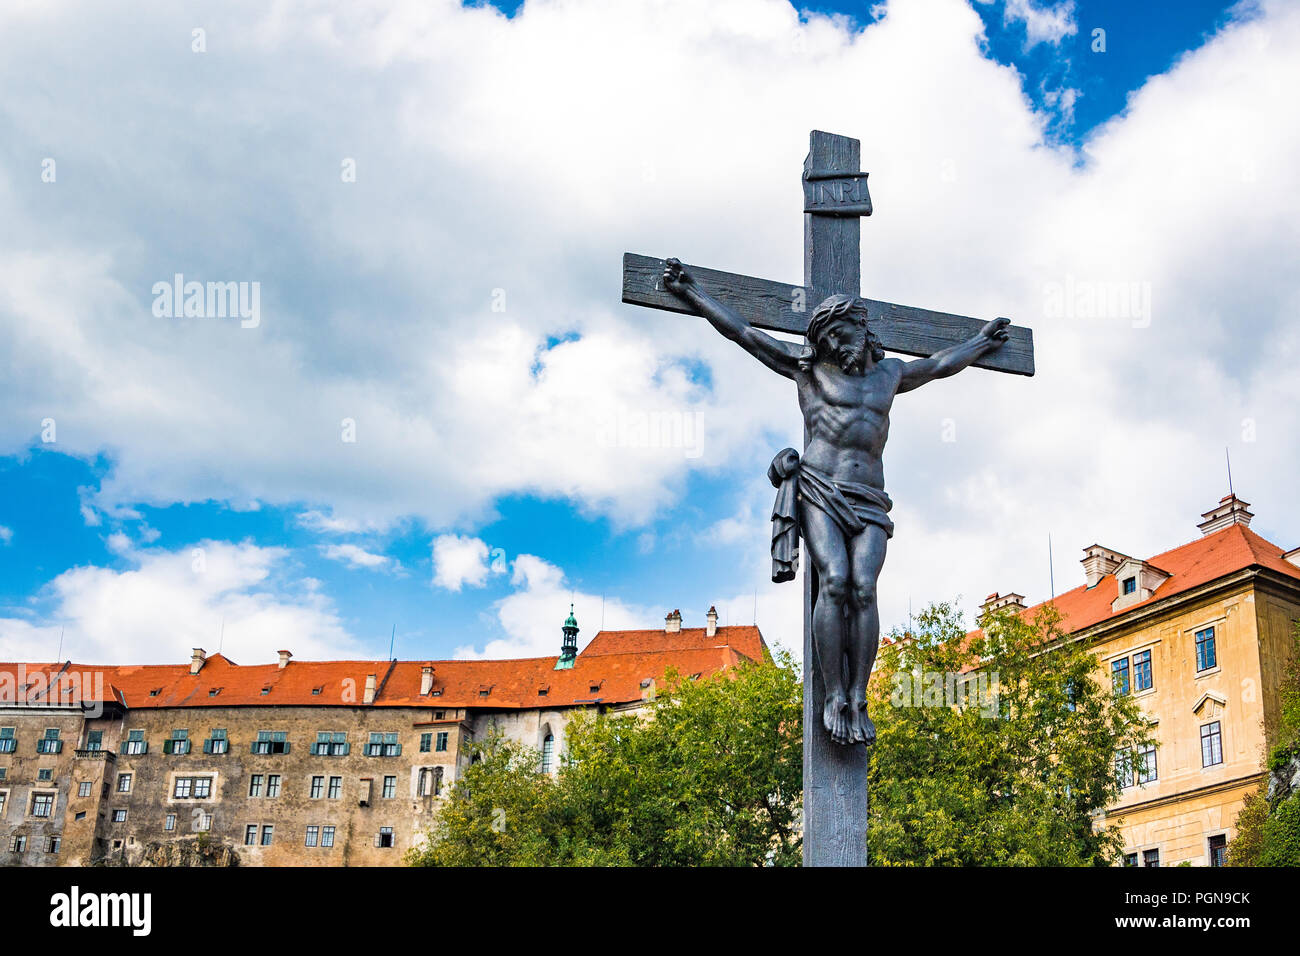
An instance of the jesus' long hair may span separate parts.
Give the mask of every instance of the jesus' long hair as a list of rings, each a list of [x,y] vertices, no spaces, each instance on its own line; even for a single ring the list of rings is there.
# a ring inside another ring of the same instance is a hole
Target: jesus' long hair
[[[868,323],[868,310],[866,302],[860,297],[842,294],[829,296],[815,309],[809,323],[806,335],[816,357],[820,349],[821,338],[829,325],[838,320],[846,320],[862,326],[867,330],[867,345],[874,362],[881,362],[886,356],[880,342],[872,332]]]

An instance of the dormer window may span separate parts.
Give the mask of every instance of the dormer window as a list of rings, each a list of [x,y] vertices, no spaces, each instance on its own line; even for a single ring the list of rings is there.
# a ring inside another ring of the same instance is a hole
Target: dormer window
[[[1124,579],[1122,583],[1122,594],[1126,595],[1134,593],[1136,590],[1136,576],[1131,576]]]
[[[221,687],[214,687],[209,689],[209,697],[216,697],[221,693],[222,689]]]
[[[323,689],[323,685],[312,688],[311,692],[313,696],[318,696],[322,693]]]
[[[161,691],[161,688],[154,688],[149,691],[149,697],[158,697]]]

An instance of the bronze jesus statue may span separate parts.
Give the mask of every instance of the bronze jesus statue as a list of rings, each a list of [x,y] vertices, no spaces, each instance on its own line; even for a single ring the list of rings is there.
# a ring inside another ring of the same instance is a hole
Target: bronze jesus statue
[[[677,259],[668,259],[663,273],[664,285],[716,328],[769,368],[796,383],[808,441],[802,459],[794,449],[783,449],[772,463],[768,476],[779,489],[773,516],[773,580],[794,578],[800,532],[807,543],[820,581],[812,619],[814,649],[825,689],[823,722],[832,740],[841,745],[874,743],[876,732],[866,706],[866,688],[878,648],[880,627],[876,584],[894,526],[888,515],[893,503],[885,491],[882,459],[894,397],[933,380],[955,375],[1007,341],[1008,318],[991,320],[970,340],[914,361],[887,358],[869,326],[866,301],[852,295],[831,295],[815,308],[807,326],[808,346],[781,341],[758,329],[704,291]]]

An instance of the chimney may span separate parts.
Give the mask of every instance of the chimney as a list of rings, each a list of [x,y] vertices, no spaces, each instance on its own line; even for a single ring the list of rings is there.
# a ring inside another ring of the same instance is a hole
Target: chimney
[[[679,633],[681,629],[682,618],[679,609],[675,609],[667,615],[665,619],[665,627],[666,633]]]
[[[376,674],[369,674],[366,678],[363,701],[364,704],[369,705],[374,703],[376,692]]]
[[[278,650],[279,659],[279,663],[278,665],[279,669],[284,669],[293,655],[289,650]]]
[[[1084,549],[1084,556],[1081,560],[1086,576],[1086,584],[1088,588],[1093,588],[1106,574],[1113,574],[1127,556],[1108,548],[1095,544]]]
[[[981,605],[981,614],[992,612],[1008,606],[1020,609],[1025,609],[1024,596],[1013,592],[1004,595],[997,592],[992,592]]]
[[[1220,500],[1219,505],[1210,511],[1202,514],[1204,520],[1197,525],[1203,535],[1208,535],[1236,524],[1248,527],[1253,516],[1249,510],[1250,504],[1238,498],[1232,493]]]
[[[206,651],[202,648],[193,648],[190,669],[190,675],[197,675],[201,670],[206,660]]]
[[[706,615],[706,636],[713,637],[717,634],[717,628],[718,614],[715,606],[711,606]]]
[[[432,688],[434,676],[434,666],[431,664],[425,664],[421,670],[420,696],[428,695]]]

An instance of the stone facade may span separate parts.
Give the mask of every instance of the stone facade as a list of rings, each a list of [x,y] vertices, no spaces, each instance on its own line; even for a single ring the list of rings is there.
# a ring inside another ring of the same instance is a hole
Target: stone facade
[[[494,730],[540,751],[557,770],[568,720],[579,709],[638,711],[646,705],[667,668],[709,673],[767,653],[756,628],[674,630],[670,649],[659,631],[600,633],[571,666],[556,671],[557,658],[462,662],[295,662],[283,651],[278,665],[242,667],[196,649],[191,666],[81,668],[70,665],[0,665],[0,865],[360,865],[394,865],[431,830],[438,807],[469,764],[471,744]]]

